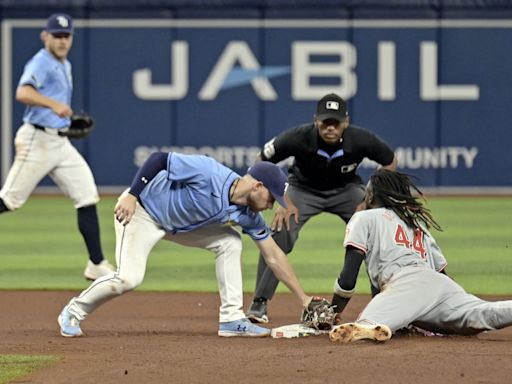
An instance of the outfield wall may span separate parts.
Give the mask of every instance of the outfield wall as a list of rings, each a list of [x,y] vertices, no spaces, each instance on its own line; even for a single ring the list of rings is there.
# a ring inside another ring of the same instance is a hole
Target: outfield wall
[[[76,19],[76,37],[70,57],[74,68],[74,110],[87,110],[97,119],[97,128],[88,140],[75,143],[91,165],[98,184],[104,188],[129,184],[137,168],[153,150],[168,150],[207,154],[240,172],[244,172],[261,146],[282,130],[312,120],[316,100],[327,92],[336,92],[349,101],[349,110],[353,123],[373,130],[395,148],[401,169],[420,178],[420,184],[433,190],[508,191],[512,188],[511,164],[512,78],[512,8],[507,1],[335,1],[331,0],[221,1],[61,1],[62,9],[46,6],[52,1],[4,1],[1,7],[2,127],[0,142],[0,175],[4,180],[14,152],[12,141],[24,108],[14,101],[13,94],[24,64],[40,47],[39,33],[49,13],[61,10],[70,13]],[[372,164],[365,164],[361,170],[365,178],[371,171]],[[46,180],[41,185],[54,185]]]

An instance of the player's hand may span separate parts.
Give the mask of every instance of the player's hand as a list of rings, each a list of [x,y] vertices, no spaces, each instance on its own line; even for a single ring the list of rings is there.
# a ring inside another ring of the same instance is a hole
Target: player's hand
[[[68,117],[72,116],[73,112],[72,108],[68,105],[63,103],[58,102],[54,102],[56,103],[52,106],[52,111],[56,114],[61,117]]]
[[[117,221],[121,223],[124,226],[128,224],[135,213],[137,198],[126,191],[119,198],[114,210],[114,213]]]
[[[279,232],[283,229],[283,224],[288,231],[290,228],[290,219],[293,214],[295,221],[298,225],[298,216],[299,212],[296,206],[288,203],[288,208],[279,207],[276,211],[271,226],[271,230]]]

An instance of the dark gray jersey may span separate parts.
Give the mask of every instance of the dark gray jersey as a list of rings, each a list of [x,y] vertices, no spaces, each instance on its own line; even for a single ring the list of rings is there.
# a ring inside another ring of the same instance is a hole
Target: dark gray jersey
[[[367,269],[372,285],[381,289],[391,276],[405,266],[427,266],[438,271],[442,270],[447,263],[438,245],[427,230],[413,230],[391,210],[386,208],[376,208],[355,213],[347,225],[344,243],[345,247],[352,246],[364,252]]]

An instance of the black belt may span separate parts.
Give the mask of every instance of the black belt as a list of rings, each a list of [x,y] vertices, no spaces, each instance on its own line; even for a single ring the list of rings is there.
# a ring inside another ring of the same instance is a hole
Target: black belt
[[[39,130],[41,130],[47,132],[48,132],[47,128],[43,126],[36,124],[32,123],[30,124],[34,126],[34,128],[35,128]],[[61,132],[57,130],[57,134],[60,136],[63,136]],[[53,128],[48,128],[51,129],[53,130]]]

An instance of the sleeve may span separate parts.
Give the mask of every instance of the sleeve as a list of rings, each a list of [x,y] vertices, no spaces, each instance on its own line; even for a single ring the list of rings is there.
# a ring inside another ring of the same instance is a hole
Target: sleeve
[[[48,70],[49,66],[42,63],[38,60],[34,58],[27,63],[24,69],[24,71],[19,81],[18,86],[31,85],[37,90],[41,89],[47,80],[48,74]]]
[[[136,174],[134,178],[130,187],[129,193],[137,197],[138,197],[147,184],[161,171],[165,169],[167,165],[168,153],[160,152],[156,152],[151,154]]]
[[[297,140],[297,134],[298,136],[297,128],[293,128],[286,131],[275,137],[266,143],[263,147],[260,153],[262,160],[269,161],[273,163],[277,163],[288,158],[289,157],[294,155],[295,148],[295,144]]]
[[[370,218],[368,214],[369,211],[361,211],[355,213],[350,220],[346,227],[344,242],[344,247],[348,249],[349,245],[350,246],[359,250],[366,254],[368,246],[369,230],[369,222]]]
[[[363,141],[366,146],[366,157],[369,159],[374,161],[383,166],[391,164],[395,156],[394,152],[390,146],[383,140],[373,133],[369,131],[364,130],[367,137]]]
[[[239,225],[242,227],[242,231],[250,236],[253,240],[257,241],[261,241],[267,239],[271,235],[271,231],[268,227],[261,213],[257,213],[248,212],[248,209],[246,209],[246,214],[243,215],[243,219],[239,221]]]
[[[335,280],[334,287],[334,292],[332,301],[332,305],[336,306],[335,310],[337,313],[341,313],[349,301],[355,291],[355,287],[361,264],[364,259],[364,255],[358,250],[348,245],[345,256],[344,266],[337,280]]]

